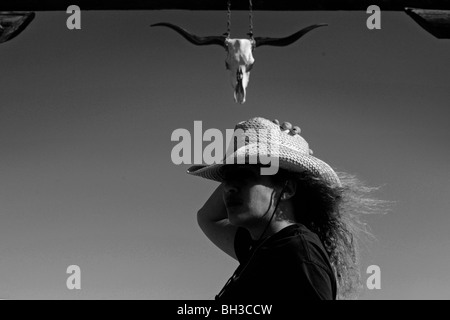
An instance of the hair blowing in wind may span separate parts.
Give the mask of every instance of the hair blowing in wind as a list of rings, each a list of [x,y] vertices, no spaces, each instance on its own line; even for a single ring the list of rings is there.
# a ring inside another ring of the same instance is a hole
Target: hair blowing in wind
[[[317,234],[322,242],[329,256],[331,264],[337,280],[338,290],[338,299],[356,299],[362,290],[360,263],[360,247],[374,238],[364,220],[364,216],[375,214],[381,214],[387,212],[389,202],[376,199],[373,195],[378,188],[367,186],[354,176],[343,172],[337,172],[342,186],[332,187],[321,179],[306,172],[293,174],[284,171],[280,173],[280,178],[297,180],[297,191],[294,200],[297,215],[295,219]]]

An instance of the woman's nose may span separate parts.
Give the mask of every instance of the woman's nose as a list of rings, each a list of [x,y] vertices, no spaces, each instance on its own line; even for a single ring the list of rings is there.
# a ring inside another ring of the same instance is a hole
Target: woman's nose
[[[234,193],[238,192],[238,185],[236,181],[226,181],[228,182],[224,182],[224,192],[228,194],[230,193]]]

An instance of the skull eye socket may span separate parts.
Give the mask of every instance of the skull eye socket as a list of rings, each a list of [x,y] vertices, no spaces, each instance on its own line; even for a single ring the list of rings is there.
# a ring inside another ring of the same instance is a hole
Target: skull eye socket
[[[225,65],[227,70],[230,70],[230,66],[228,62],[226,61],[225,60]]]
[[[250,72],[253,68],[254,63],[249,65],[246,67],[247,72]]]

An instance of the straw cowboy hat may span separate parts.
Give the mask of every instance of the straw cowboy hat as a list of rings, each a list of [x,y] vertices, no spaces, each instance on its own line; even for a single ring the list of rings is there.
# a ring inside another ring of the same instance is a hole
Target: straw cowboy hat
[[[224,165],[231,164],[251,164],[262,163],[261,158],[276,160],[277,165],[281,168],[291,172],[298,172],[307,171],[321,178],[329,184],[333,186],[342,186],[336,173],[328,164],[312,155],[312,151],[304,138],[300,136],[300,127],[294,127],[288,122],[283,123],[281,126],[277,120],[271,121],[261,117],[257,117],[238,123],[235,127],[234,132],[234,136],[242,139],[242,144],[236,143],[235,138],[231,142],[224,158],[220,163],[209,165],[195,165],[189,168],[187,172],[189,174],[220,182],[222,182],[223,178],[221,169]]]

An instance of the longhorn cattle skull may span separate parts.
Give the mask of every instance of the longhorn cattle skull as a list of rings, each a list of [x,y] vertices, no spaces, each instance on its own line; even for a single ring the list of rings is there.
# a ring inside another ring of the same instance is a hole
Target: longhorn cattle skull
[[[170,23],[162,22],[150,26],[163,26],[171,28],[183,36],[188,41],[196,45],[219,45],[225,48],[227,52],[226,67],[231,73],[231,81],[234,92],[235,102],[243,104],[246,98],[246,91],[249,81],[250,72],[255,61],[253,54],[253,50],[257,47],[265,45],[276,46],[287,46],[293,43],[310,31],[317,28],[328,24],[316,24],[305,28],[287,37],[281,38],[254,37],[250,34],[250,39],[230,39],[227,35],[200,37],[195,35],[180,27]]]

